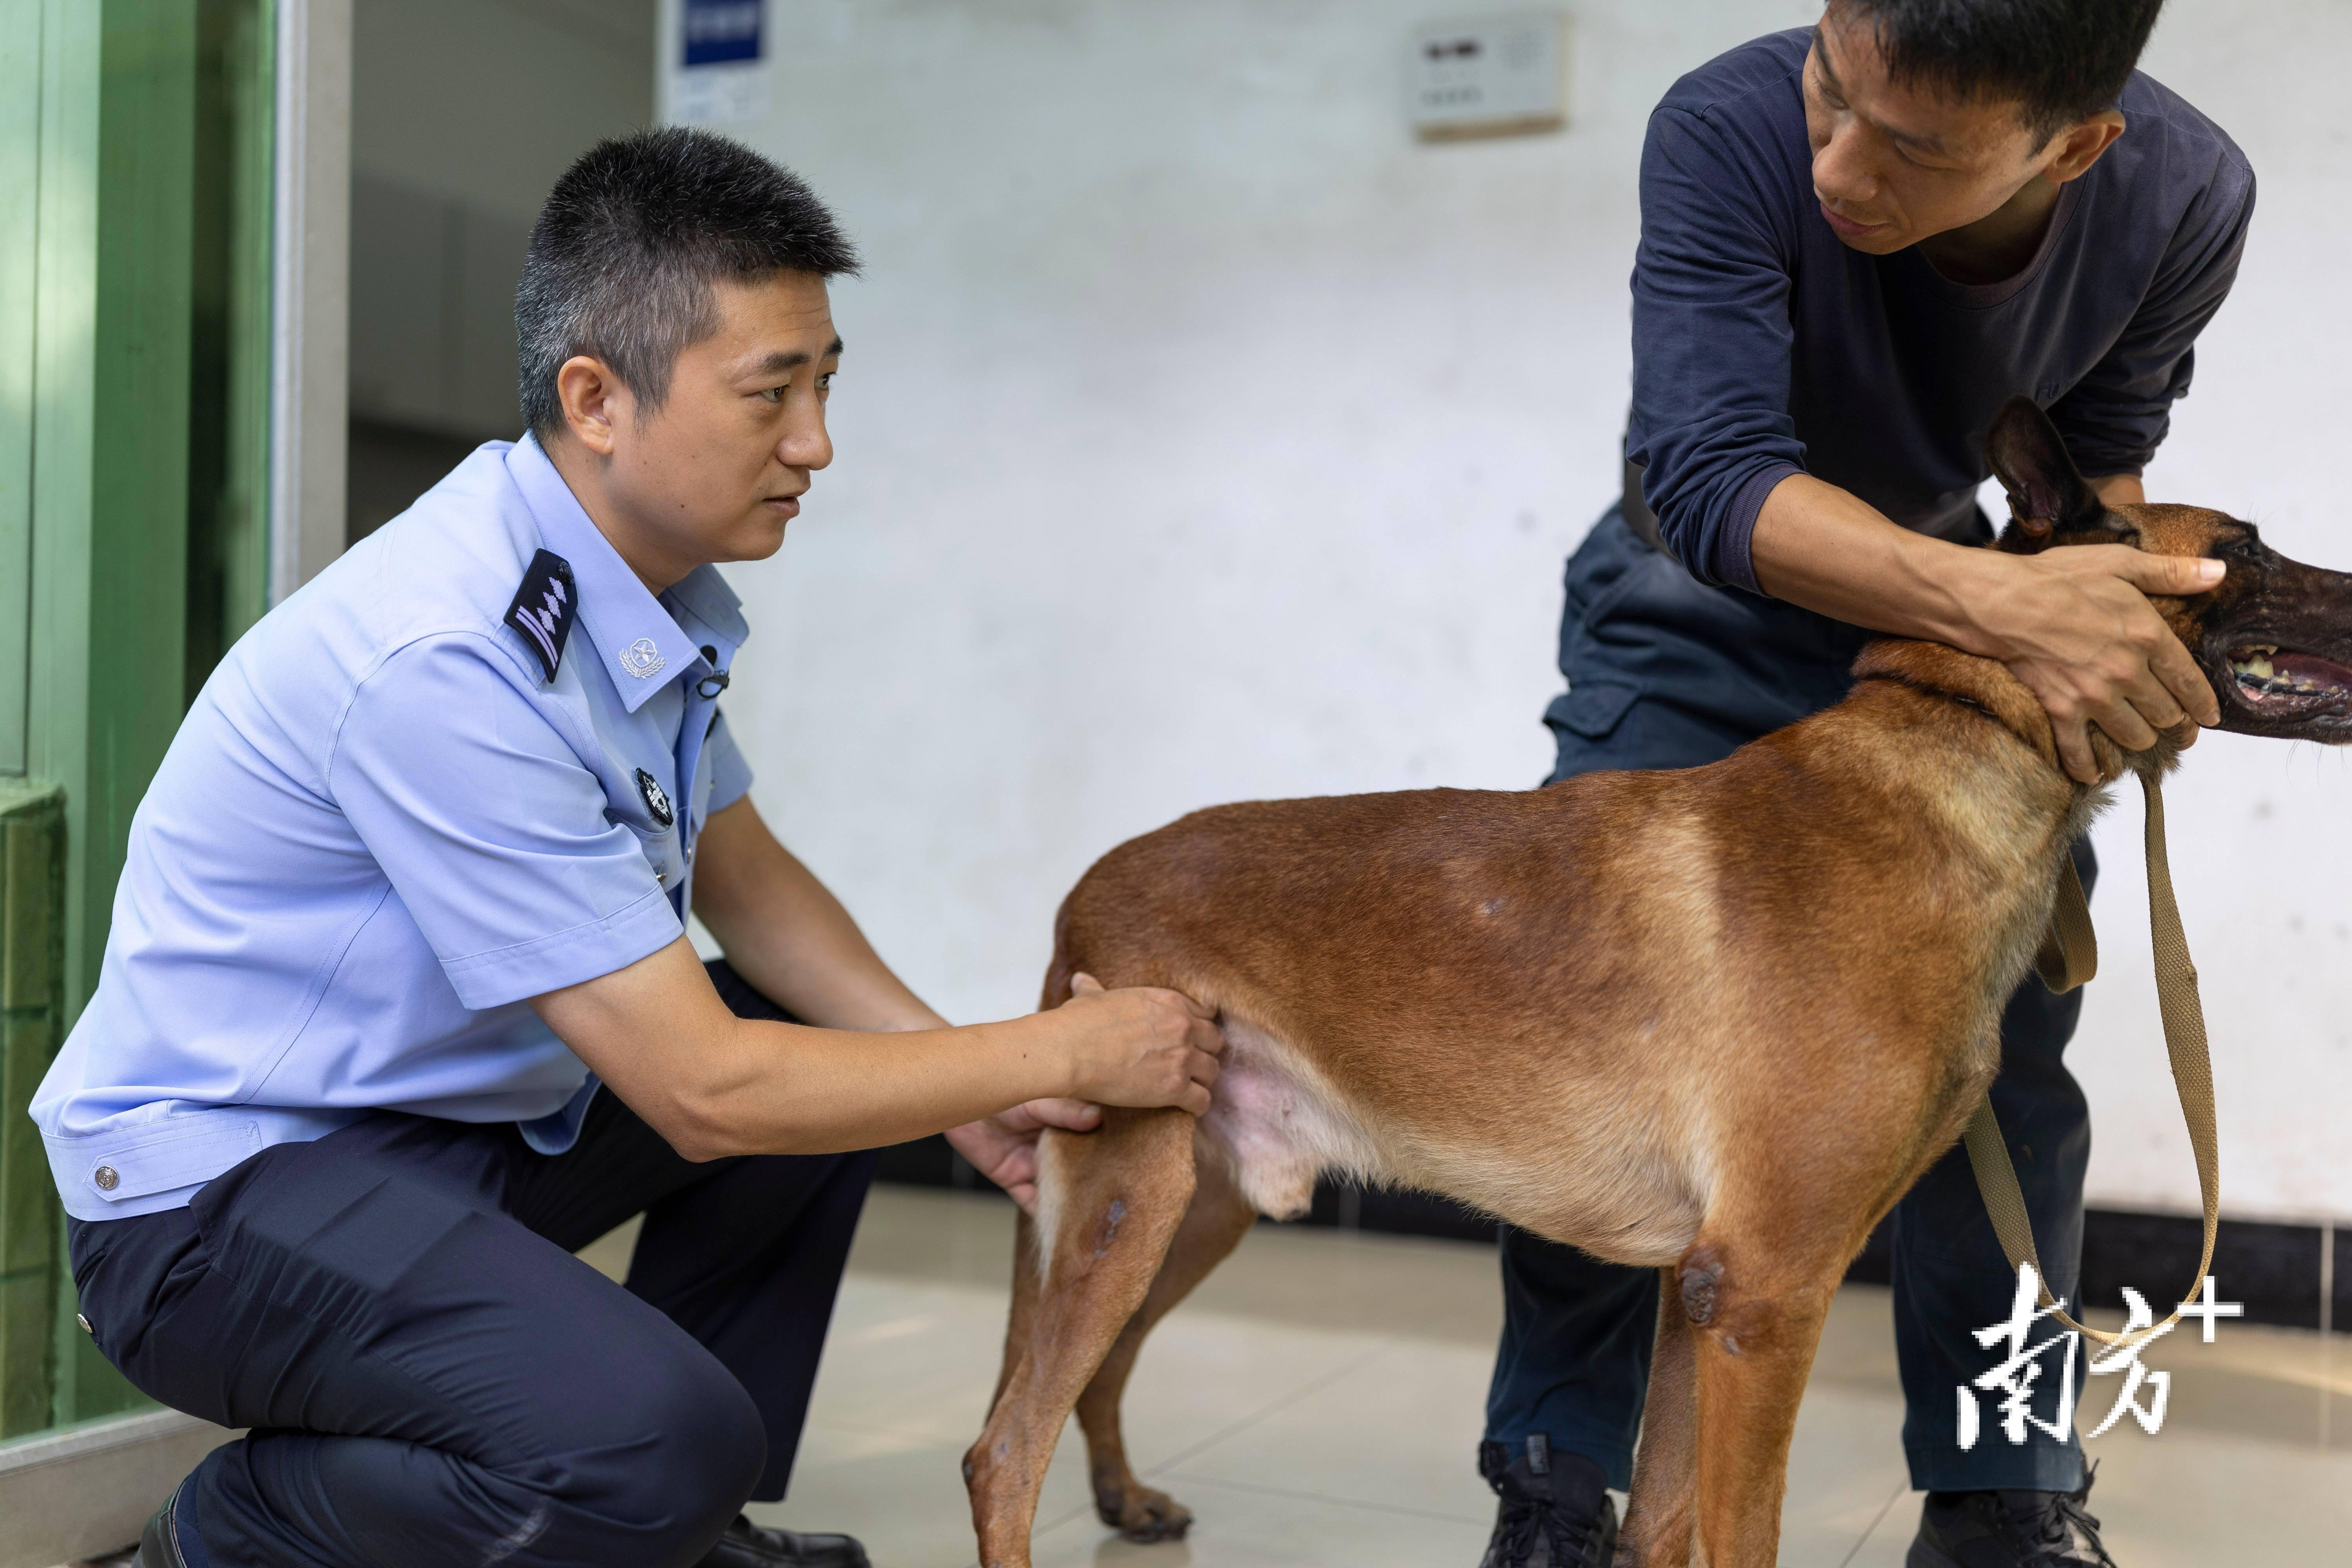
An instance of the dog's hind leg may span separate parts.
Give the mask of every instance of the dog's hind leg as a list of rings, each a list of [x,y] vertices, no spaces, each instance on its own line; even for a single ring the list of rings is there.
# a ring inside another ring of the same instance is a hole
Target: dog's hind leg
[[[1147,1295],[1194,1192],[1193,1118],[1180,1110],[1106,1110],[1101,1129],[1091,1135],[1046,1131],[1040,1145],[1037,1286],[1024,1342],[1014,1348],[990,1419],[963,1463],[983,1568],[1029,1568],[1029,1535],[1047,1463],[1074,1404]]]
[[[999,1379],[989,1404],[992,1412],[1000,1402],[1031,1335],[1041,1282],[1036,1224],[1028,1213],[1017,1214],[1015,1244],[1011,1285],[1011,1301]]]
[[[1681,1298],[1676,1269],[1661,1269],[1661,1294],[1654,1353],[1624,1530],[1619,1541],[1615,1561],[1619,1568],[1679,1568],[1690,1561],[1693,1539],[1697,1428],[1696,1333]]]
[[[1076,1411],[1089,1448],[1091,1480],[1099,1517],[1131,1542],[1181,1539],[1192,1521],[1190,1512],[1167,1495],[1137,1481],[1125,1453],[1119,1416],[1122,1395],[1141,1345],[1152,1328],[1234,1250],[1256,1216],[1217,1160],[1201,1164],[1195,1194],[1145,1300],[1127,1323],[1076,1403]]]

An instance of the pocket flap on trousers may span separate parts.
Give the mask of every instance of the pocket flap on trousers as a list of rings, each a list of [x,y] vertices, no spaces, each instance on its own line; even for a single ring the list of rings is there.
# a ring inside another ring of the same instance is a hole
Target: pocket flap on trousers
[[[1642,692],[1640,686],[1627,681],[1601,679],[1577,680],[1570,690],[1552,701],[1546,712],[1547,721],[1588,739],[1598,740],[1608,736]]]

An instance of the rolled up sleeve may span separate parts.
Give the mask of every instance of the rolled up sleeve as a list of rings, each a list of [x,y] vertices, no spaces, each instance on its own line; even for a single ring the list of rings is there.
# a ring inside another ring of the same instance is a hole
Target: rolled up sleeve
[[[511,663],[484,637],[451,634],[415,642],[394,653],[361,682],[341,724],[329,764],[328,787],[436,954],[462,1003],[474,1010],[500,1005],[611,973],[667,946],[683,931],[634,832],[610,817],[600,780],[510,674]]]
[[[1803,468],[1805,451],[1791,410],[1791,264],[1748,168],[1761,153],[1743,159],[1724,144],[1721,128],[1684,110],[1661,109],[1652,117],[1641,164],[1642,234],[1633,281],[1633,405],[1626,455],[1643,468],[1643,492],[1667,549],[1700,581],[1757,590],[1749,547],[1756,517],[1773,486]]]

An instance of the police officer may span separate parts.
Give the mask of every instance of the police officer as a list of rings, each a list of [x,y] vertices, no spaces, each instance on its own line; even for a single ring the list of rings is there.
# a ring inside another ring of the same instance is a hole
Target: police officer
[[[2185,719],[2217,721],[2215,697],[2146,596],[2209,588],[2221,567],[2106,546],[2023,557],[1986,550],[1984,437],[1996,409],[2018,393],[2042,403],[2105,502],[2142,501],[2141,475],[2191,376],[2193,342],[2231,289],[2252,213],[2255,183],[2243,153],[2196,109],[2134,68],[2160,0],[1831,0],[1818,27],[1759,37],[1683,78],[1652,115],[1642,163],[1642,238],[1633,274],[1633,390],[1625,489],[1568,564],[1559,662],[1570,687],[1545,715],[1559,742],[1555,781],[1594,770],[1701,765],[1842,698],[1867,628],[1937,640],[2005,663],[2044,704],[2067,769],[2094,780],[2085,725],[2135,750]],[[1987,1369],[1971,1331],[2005,1319],[2014,1282],[1958,1149],[1895,1207],[1892,1232],[1895,1341],[1909,1411],[1902,1436],[1914,1486],[1927,1493],[1907,1568],[2105,1568],[2080,1445],[2072,1436],[1958,1446],[1952,1390]],[[1480,1464],[1501,1498],[1486,1568],[1601,1568],[1616,1525],[1604,1489],[1630,1479],[1658,1298],[1656,1272],[1612,1267],[1515,1230],[1502,1246],[1506,1313]],[[2083,1095],[2062,1059],[2081,1004],[2028,979],[2008,1005],[1993,1100],[2057,1293],[2075,1290],[2090,1128]],[[2058,1378],[2035,1388],[2035,1415],[2055,1426]]]
[[[1200,1008],[1170,991],[1089,989],[1049,1015],[952,1029],[892,975],[835,900],[763,826],[719,703],[746,626],[714,563],[770,556],[830,450],[824,409],[840,353],[824,280],[855,262],[831,216],[795,177],[722,138],[667,130],[599,145],[561,179],[535,227],[518,299],[525,439],[488,445],[253,628],[205,685],[135,817],[98,990],[37,1096],[87,1326],[110,1361],[163,1403],[251,1434],[214,1451],[163,1504],[141,1544],[142,1568],[864,1564],[856,1541],[751,1528],[740,1505],[782,1498],[874,1146],[939,1131],[1020,1199],[1033,1198],[1038,1127],[1091,1128],[1102,1104],[1205,1108],[1222,1041]],[[570,1253],[636,1213],[646,1218],[624,1289]],[[691,908],[728,955],[705,968],[682,930]]]

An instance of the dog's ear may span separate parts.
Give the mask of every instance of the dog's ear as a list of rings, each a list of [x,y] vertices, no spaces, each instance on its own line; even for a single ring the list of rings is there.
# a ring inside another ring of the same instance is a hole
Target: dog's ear
[[[1995,416],[1986,441],[1987,460],[2010,498],[2013,526],[2037,542],[2061,533],[2094,527],[2105,509],[2070,458],[2058,430],[2041,408],[2026,396],[2012,397]]]

